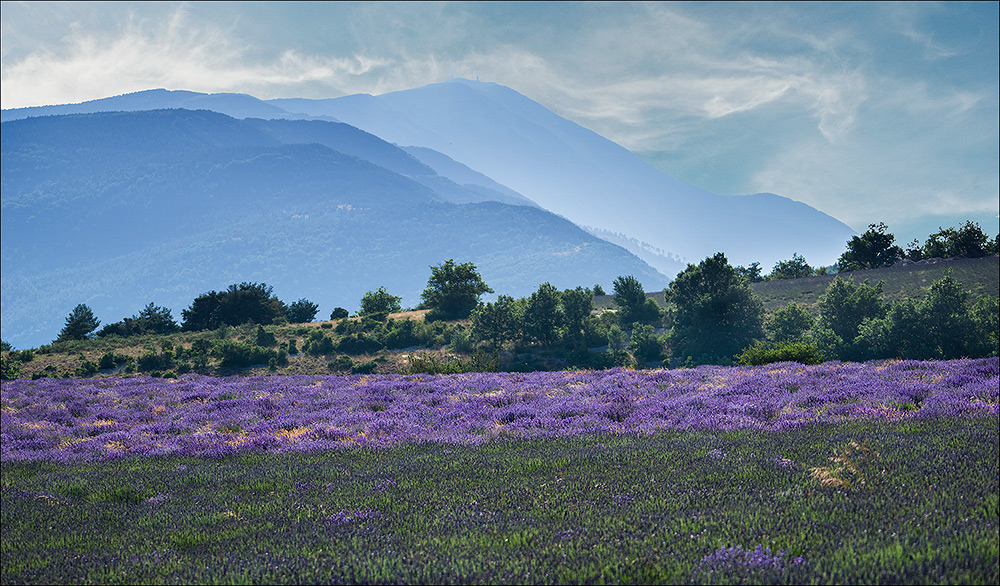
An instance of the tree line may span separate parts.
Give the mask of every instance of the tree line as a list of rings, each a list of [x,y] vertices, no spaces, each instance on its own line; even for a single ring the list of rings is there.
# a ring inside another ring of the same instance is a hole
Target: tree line
[[[651,299],[634,276],[619,276],[612,285],[617,311],[595,312],[594,295],[604,293],[600,286],[561,290],[546,282],[529,296],[517,299],[502,294],[493,302],[480,302],[481,295],[492,292],[472,262],[457,264],[453,259],[433,267],[419,309],[426,309],[426,323],[387,319],[401,310],[401,298],[380,287],[362,296],[357,323],[348,323],[349,311],[336,307],[330,320],[338,320],[336,341],[320,328],[306,338],[302,351],[313,355],[371,353],[382,349],[446,343],[463,352],[482,350],[495,353],[543,352],[570,366],[597,368],[655,363],[673,366],[704,364],[756,364],[785,360],[808,362],[886,358],[944,359],[998,354],[998,300],[994,297],[975,297],[949,276],[934,283],[923,298],[888,303],[881,299],[882,284],[859,283],[837,277],[820,297],[815,317],[800,305],[791,303],[767,316],[762,302],[750,288],[752,277],[744,267],[733,267],[721,252],[683,270],[664,291],[665,308]],[[314,321],[319,307],[305,298],[285,305],[265,283],[241,283],[199,295],[182,313],[182,323],[175,322],[169,309],[150,303],[137,314],[99,329],[100,323],[84,303],[72,310],[56,342],[97,337],[163,334],[256,324],[258,343],[218,350],[225,366],[246,366],[265,354],[281,364],[300,350],[292,344],[282,356],[265,348],[274,345],[273,335],[260,326]],[[865,234],[852,238],[837,268],[888,266],[902,258],[914,258],[917,252],[901,253],[884,224],[873,224]],[[983,256],[996,247],[969,221],[959,229],[943,230],[929,237],[922,251],[960,251],[966,256]],[[450,329],[433,328],[433,321],[467,320],[468,325]],[[788,268],[779,262],[774,272]]]
[[[831,267],[811,267],[805,258],[796,252],[791,259],[778,261],[768,275],[763,275],[760,263],[754,263],[745,267],[738,267],[738,272],[752,282],[798,278],[888,267],[905,260],[914,262],[935,258],[979,258],[998,254],[998,235],[991,240],[976,222],[968,221],[957,227],[941,228],[921,243],[919,239],[913,239],[904,249],[896,244],[895,237],[884,223],[871,224],[864,234],[853,237],[847,244],[847,249]]]

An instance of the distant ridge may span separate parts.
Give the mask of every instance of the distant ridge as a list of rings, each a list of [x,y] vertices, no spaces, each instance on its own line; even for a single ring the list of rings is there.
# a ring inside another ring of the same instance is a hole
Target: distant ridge
[[[207,108],[236,117],[341,120],[397,145],[433,150],[502,186],[503,190],[481,183],[466,184],[438,168],[435,174],[467,189],[451,196],[455,202],[477,190],[481,193],[468,201],[496,200],[512,204],[511,192],[582,226],[625,236],[627,242],[644,242],[683,262],[694,262],[722,250],[734,264],[761,263],[765,268],[798,252],[814,265],[833,264],[854,232],[849,226],[805,204],[774,194],[723,196],[679,182],[618,145],[556,114],[512,89],[498,84],[459,78],[378,96],[360,94],[328,99],[287,98],[262,101],[244,94],[206,94],[153,90],[65,106],[50,106],[3,111],[4,120],[59,113],[166,108]],[[410,151],[426,165],[431,155]],[[424,176],[420,181],[431,184],[440,181]],[[442,192],[454,191],[451,186],[436,186]]]
[[[525,297],[546,280],[559,288],[610,284],[620,274],[633,274],[650,288],[664,287],[668,279],[624,249],[593,236],[567,220],[538,207],[477,200],[483,194],[444,177],[402,149],[347,124],[315,120],[240,120],[208,110],[167,109],[33,117],[3,122],[0,257],[2,261],[2,338],[18,347],[34,347],[53,341],[70,309],[87,302],[104,324],[132,315],[150,302],[170,308],[177,319],[197,295],[243,281],[267,282],[280,298],[289,302],[304,297],[320,305],[320,316],[339,305],[356,311],[363,293],[384,286],[410,307],[418,303],[432,266],[450,259],[475,262],[484,278],[498,293]]]

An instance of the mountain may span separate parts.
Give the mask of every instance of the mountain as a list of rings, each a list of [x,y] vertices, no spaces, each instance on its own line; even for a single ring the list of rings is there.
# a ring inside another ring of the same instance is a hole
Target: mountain
[[[102,112],[145,111],[151,110],[170,109],[209,110],[226,114],[235,118],[302,118],[304,115],[294,115],[281,108],[247,94],[229,93],[208,94],[197,92],[178,90],[155,89],[136,92],[74,104],[55,105],[7,109],[0,112],[0,121],[4,122],[32,117],[71,114],[82,114]]]
[[[171,308],[176,319],[197,295],[243,281],[267,282],[286,303],[304,297],[319,304],[323,314],[338,306],[356,309],[364,292],[383,286],[411,306],[417,303],[433,266],[450,259],[475,262],[485,280],[499,293],[522,297],[546,280],[561,288],[611,283],[618,275],[633,274],[653,287],[663,287],[668,279],[625,250],[593,236],[567,220],[535,206],[483,201],[456,203],[454,199],[474,200],[477,192],[440,175],[406,151],[346,124],[316,120],[237,119],[207,110],[175,109],[33,117],[3,122],[1,183],[2,338],[21,348],[54,340],[66,315],[77,303],[88,303],[105,324],[133,314],[150,302]],[[446,196],[423,183],[448,186]],[[456,163],[451,173],[466,181]]]
[[[454,202],[496,201],[540,206],[570,220],[598,235],[621,235],[616,241],[638,256],[650,259],[668,275],[721,250],[736,264],[759,262],[765,269],[799,252],[814,266],[834,264],[854,232],[849,226],[801,202],[767,193],[727,197],[681,183],[615,143],[552,112],[514,90],[498,84],[459,79],[453,80],[376,96],[361,94],[321,100],[296,98],[264,100],[241,94],[207,94],[153,90],[72,105],[4,110],[4,120],[57,113],[192,107],[211,109],[240,118],[340,120],[402,147],[435,173],[407,175]],[[479,176],[473,181],[456,164]]]
[[[546,208],[583,226],[622,234],[692,263],[721,250],[737,265],[759,261],[765,268],[798,252],[815,265],[833,264],[854,232],[849,226],[800,202],[772,194],[721,196],[680,182],[652,166],[624,148],[558,115],[511,89],[497,84],[458,79],[378,96],[357,95],[321,100],[269,100],[271,104],[302,115],[331,116],[394,143],[431,148],[484,174]]]

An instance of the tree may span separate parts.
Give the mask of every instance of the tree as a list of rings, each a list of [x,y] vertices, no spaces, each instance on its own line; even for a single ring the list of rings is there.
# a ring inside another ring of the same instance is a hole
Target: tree
[[[755,262],[746,267],[740,266],[735,268],[737,274],[745,278],[751,283],[763,281],[762,270],[759,262]]]
[[[560,292],[552,284],[545,282],[528,299],[525,307],[523,332],[527,338],[532,339],[544,345],[549,345],[558,340],[560,328],[563,322],[563,313],[560,301]]]
[[[804,334],[812,327],[815,320],[802,306],[796,303],[790,303],[775,311],[765,325],[766,329],[770,332],[775,342],[782,343],[789,343],[802,341]]]
[[[884,283],[880,282],[876,285],[870,285],[868,279],[859,285],[855,285],[853,279],[843,280],[838,275],[819,298],[818,305],[820,313],[816,333],[820,347],[824,355],[845,360],[855,360],[864,357],[857,353],[860,348],[855,346],[855,340],[860,334],[859,328],[865,320],[874,320],[884,318],[888,307],[880,298]]]
[[[633,329],[629,345],[629,349],[632,354],[640,365],[652,362],[657,362],[663,359],[663,349],[660,339],[656,336],[652,326],[644,324],[637,324]]]
[[[371,317],[378,319],[385,320],[390,313],[398,313],[401,309],[401,297],[395,296],[388,293],[383,285],[375,291],[369,291],[361,298],[361,310],[359,315]]]
[[[593,293],[588,289],[578,287],[574,289],[566,289],[560,294],[563,314],[564,326],[567,338],[579,343],[583,342],[585,322],[593,309]]]
[[[495,302],[479,306],[471,312],[472,330],[479,339],[489,342],[494,349],[499,348],[505,343],[515,341],[520,335],[524,308],[520,302],[507,295],[500,295]]]
[[[895,238],[893,234],[887,232],[888,228],[884,223],[869,224],[869,230],[860,236],[854,236],[847,244],[848,250],[842,254],[838,262],[838,270],[842,272],[879,268],[893,265],[897,261],[903,258],[903,250],[894,244]]]
[[[976,222],[967,221],[958,228],[940,228],[937,233],[930,235],[923,248],[922,254],[926,258],[980,258],[991,253],[993,247],[988,237]]]
[[[180,327],[173,318],[171,310],[165,307],[157,306],[151,301],[140,313],[132,318],[141,324],[141,327],[144,333],[149,333],[164,334],[178,331]]]
[[[287,314],[287,307],[272,292],[272,288],[265,283],[244,283],[230,285],[224,292],[211,291],[197,297],[189,308],[182,311],[183,320],[182,329],[188,331],[215,329],[222,325],[236,326],[249,322],[259,324],[270,324],[279,318],[284,318]]]
[[[312,322],[315,318],[319,308],[318,304],[313,303],[306,298],[301,298],[288,306],[287,317],[289,323],[305,323]]]
[[[65,324],[56,341],[81,340],[86,339],[101,323],[97,320],[91,308],[85,304],[78,304],[65,320]]]
[[[424,305],[432,310],[426,318],[433,320],[438,319],[450,320],[467,318],[478,304],[480,295],[494,292],[483,280],[472,262],[457,264],[450,259],[440,266],[430,266],[432,273],[427,285],[421,295]]]
[[[614,295],[615,301],[619,308],[619,320],[622,326],[626,327],[634,323],[650,323],[660,318],[662,313],[655,301],[648,297],[638,279],[631,276],[619,276],[614,282]]]
[[[335,307],[331,314],[330,319],[333,320],[338,320],[346,318],[349,316],[349,312],[345,308],[339,307]]]
[[[805,258],[797,253],[793,253],[793,256],[791,260],[780,261],[775,264],[772,271],[768,277],[769,280],[792,279],[814,276],[814,269],[807,263]]]
[[[730,364],[734,356],[757,340],[763,339],[764,306],[760,299],[753,293],[746,279],[738,275],[724,254],[720,252],[696,265],[688,265],[668,287],[669,297],[676,306],[673,333],[674,355],[700,363]]]

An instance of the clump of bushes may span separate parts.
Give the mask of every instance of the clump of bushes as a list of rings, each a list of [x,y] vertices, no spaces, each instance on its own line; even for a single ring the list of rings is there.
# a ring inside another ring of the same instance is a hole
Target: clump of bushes
[[[735,364],[741,366],[756,366],[778,362],[796,362],[809,365],[822,363],[823,358],[815,344],[803,342],[781,343],[772,346],[762,341],[747,348],[740,354],[734,357]]]

